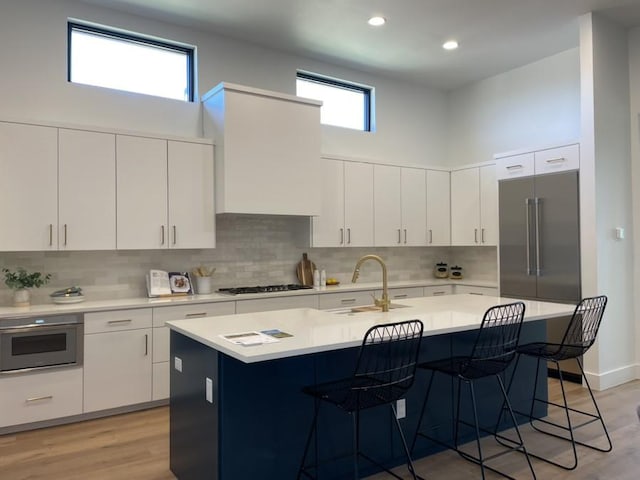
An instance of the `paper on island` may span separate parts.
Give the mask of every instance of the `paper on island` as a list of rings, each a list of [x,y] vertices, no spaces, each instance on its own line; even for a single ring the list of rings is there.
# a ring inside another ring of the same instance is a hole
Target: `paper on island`
[[[274,343],[279,341],[278,339],[260,332],[256,331],[248,331],[250,332],[245,332],[229,334],[221,334],[220,337],[235,344],[247,346],[252,345],[256,345],[268,343]]]

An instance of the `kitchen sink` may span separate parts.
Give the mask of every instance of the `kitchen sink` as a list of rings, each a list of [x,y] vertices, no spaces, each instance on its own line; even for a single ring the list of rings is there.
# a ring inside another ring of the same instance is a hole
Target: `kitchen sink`
[[[365,305],[367,306],[349,307],[329,310],[330,313],[341,314],[352,314],[370,312],[382,312],[382,307],[374,305]],[[410,306],[406,305],[391,303],[389,306],[389,310],[401,308],[406,308]]]

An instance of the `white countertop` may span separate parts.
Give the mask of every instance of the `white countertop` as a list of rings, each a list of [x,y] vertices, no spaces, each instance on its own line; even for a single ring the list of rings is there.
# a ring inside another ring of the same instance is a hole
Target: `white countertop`
[[[167,298],[156,298],[138,297],[134,298],[92,301],[90,297],[84,302],[72,304],[35,304],[28,307],[0,307],[0,318],[28,317],[35,315],[46,315],[63,313],[104,311],[135,308],[143,308],[190,304],[237,301],[255,299],[344,292],[364,290],[382,290],[381,282],[357,282],[325,287],[321,289],[308,289],[292,291],[254,294],[231,295],[215,293],[207,295],[197,295]],[[488,287],[497,288],[497,284],[484,281],[476,281],[468,279],[454,280],[447,279],[441,280],[433,278],[422,280],[389,282],[389,288],[402,288],[449,285],[456,284],[480,287]]]
[[[397,303],[408,307],[393,309],[389,312],[369,312],[349,314],[311,309],[294,309],[170,321],[166,324],[172,329],[214,349],[246,363],[251,363],[307,354],[359,346],[367,329],[374,325],[413,319],[419,319],[424,323],[424,336],[445,334],[478,328],[485,311],[494,305],[512,303],[514,299],[466,294],[407,299]],[[219,335],[277,329],[294,336],[280,339],[275,343],[249,346],[235,345]],[[526,300],[525,321],[530,321],[572,315],[575,306],[571,305]]]

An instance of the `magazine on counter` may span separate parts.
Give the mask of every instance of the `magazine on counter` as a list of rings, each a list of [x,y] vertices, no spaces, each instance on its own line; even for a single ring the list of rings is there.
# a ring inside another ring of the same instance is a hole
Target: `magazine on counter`
[[[229,334],[224,334],[220,335],[220,337],[235,344],[244,346],[257,345],[268,343],[278,342],[279,340],[273,336],[267,335],[261,332],[255,331],[249,331],[245,332]]]
[[[170,272],[152,269],[146,276],[146,284],[149,297],[178,296],[189,295],[193,295],[193,286],[188,272]]]

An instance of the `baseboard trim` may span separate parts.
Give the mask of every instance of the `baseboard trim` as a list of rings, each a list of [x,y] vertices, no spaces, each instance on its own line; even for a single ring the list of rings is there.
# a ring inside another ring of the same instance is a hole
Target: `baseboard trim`
[[[590,372],[584,372],[592,388],[592,389],[601,391],[626,383],[633,380],[640,379],[640,364],[633,364],[598,374]]]

